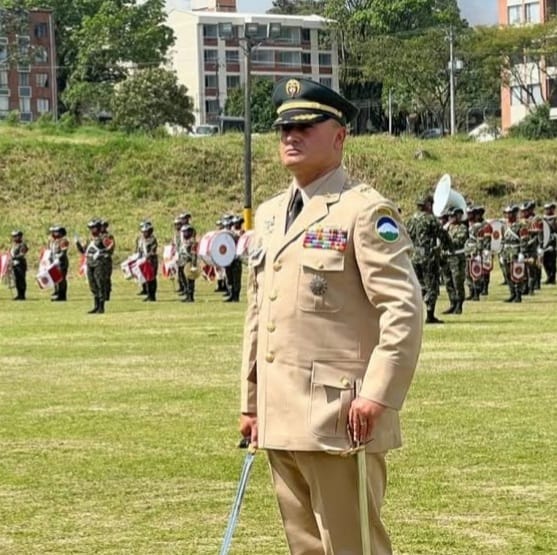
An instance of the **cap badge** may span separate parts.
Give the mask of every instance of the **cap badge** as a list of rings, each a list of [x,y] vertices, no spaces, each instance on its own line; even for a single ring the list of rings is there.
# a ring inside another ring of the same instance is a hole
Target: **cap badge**
[[[301,85],[299,81],[295,79],[290,79],[286,84],[285,88],[286,92],[289,96],[293,98],[299,94],[301,89]]]
[[[317,296],[323,296],[327,290],[328,284],[324,277],[320,275],[317,275],[312,278],[309,286],[313,294]]]
[[[395,220],[389,216],[383,216],[378,219],[376,226],[376,231],[380,238],[384,241],[388,243],[394,243],[399,239],[400,235],[400,230]]]

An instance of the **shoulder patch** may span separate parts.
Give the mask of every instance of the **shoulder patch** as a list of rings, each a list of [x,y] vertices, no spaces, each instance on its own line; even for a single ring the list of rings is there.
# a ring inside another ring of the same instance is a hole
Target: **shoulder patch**
[[[400,236],[400,231],[398,223],[393,218],[391,215],[380,215],[376,223],[375,229],[378,236],[384,241],[388,243],[394,243],[399,240]]]

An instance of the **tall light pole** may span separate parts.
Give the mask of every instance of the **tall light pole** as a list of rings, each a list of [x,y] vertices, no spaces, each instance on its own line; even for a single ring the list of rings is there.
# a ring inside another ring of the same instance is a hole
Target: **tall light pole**
[[[455,71],[454,50],[454,37],[453,28],[451,24],[449,31],[449,75],[450,97],[450,132],[452,137],[456,134],[456,126],[455,103],[455,82],[454,75]]]
[[[252,156],[251,141],[251,79],[252,51],[268,38],[275,38],[279,36],[281,31],[281,24],[277,22],[265,25],[250,21],[246,21],[243,26],[244,36],[239,39],[244,56],[244,72],[245,76],[244,91],[244,212],[244,228],[248,230],[253,228],[252,195],[252,165],[251,160]],[[234,37],[233,23],[220,23],[219,28],[219,37],[225,39],[230,39]]]

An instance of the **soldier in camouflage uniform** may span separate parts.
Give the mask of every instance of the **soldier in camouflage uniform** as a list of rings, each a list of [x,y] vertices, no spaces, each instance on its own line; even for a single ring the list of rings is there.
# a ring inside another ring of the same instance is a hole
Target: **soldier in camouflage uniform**
[[[528,230],[528,240],[523,252],[526,260],[526,265],[527,279],[524,285],[523,294],[527,294],[534,295],[535,290],[540,288],[541,284],[541,249],[543,241],[543,219],[535,214],[535,201],[525,201],[520,207],[520,218]]]
[[[435,317],[435,308],[439,293],[440,268],[439,259],[441,250],[450,250],[450,243],[446,232],[432,212],[433,198],[431,194],[426,194],[417,201],[417,210],[407,223],[407,229],[414,246],[412,258],[413,266],[421,286],[423,299],[427,309],[426,323],[434,324],[443,322]]]
[[[19,230],[15,230],[11,232],[12,244],[10,251],[11,265],[17,295],[13,299],[18,301],[25,300],[26,290],[26,280],[27,264],[26,255],[28,251],[27,245],[23,239],[23,232]]]
[[[484,225],[480,218],[480,213],[477,206],[468,207],[468,239],[465,246],[465,251],[467,259],[466,274],[466,281],[469,290],[469,294],[466,300],[479,301],[481,292],[483,288],[483,274],[474,279],[470,273],[470,268],[472,259],[478,259],[481,265],[481,260],[483,241],[483,237],[482,230]]]
[[[442,313],[444,314],[461,314],[465,295],[466,260],[465,249],[465,244],[468,238],[468,228],[466,224],[462,222],[463,210],[459,208],[451,208],[449,215],[449,222],[447,230],[450,240],[451,249],[448,254],[449,279],[446,282],[446,287],[450,303],[450,307]]]
[[[197,269],[197,250],[198,246],[196,236],[196,232],[193,226],[187,224],[181,227],[181,246],[178,254],[179,258],[179,262],[186,271],[185,276],[185,295],[181,302],[194,302],[195,286],[195,279],[193,276]]]
[[[101,221],[98,219],[93,219],[87,223],[91,235],[87,245],[83,245],[77,238],[75,242],[77,250],[86,256],[87,272],[87,278],[90,290],[94,299],[94,306],[89,312],[90,314],[105,313],[105,302],[108,288],[107,263],[106,249],[110,246],[110,241],[105,239],[101,231]]]
[[[550,228],[551,235],[548,244],[545,246],[543,256],[543,264],[546,276],[545,284],[556,284],[556,275],[557,259],[556,255],[557,239],[557,218],[555,213],[556,207],[556,202],[551,202],[544,205],[544,220]]]
[[[101,233],[105,247],[104,257],[102,262],[105,273],[106,285],[106,293],[105,300],[109,301],[111,296],[112,286],[113,256],[115,249],[115,239],[113,234],[108,230],[109,222],[105,219],[100,219],[101,229]]]
[[[524,253],[529,239],[528,224],[518,218],[519,209],[517,205],[510,205],[504,209],[506,220],[503,231],[502,246],[501,256],[505,267],[505,271],[510,292],[510,297],[504,302],[522,302],[522,295],[523,285],[526,279],[526,272],[524,271],[520,274],[513,270],[513,264],[517,263],[523,264],[525,258]]]
[[[154,231],[153,225],[148,221],[144,221],[139,228],[142,234],[138,241],[138,253],[150,263],[153,271],[153,278],[147,281],[145,285],[147,295],[144,301],[152,302],[156,301],[157,282],[158,262],[158,256],[157,252],[158,244]]]
[[[67,275],[69,267],[68,250],[70,245],[65,227],[58,225],[50,227],[51,239],[49,243],[50,257],[50,262],[58,264],[62,275],[62,279],[59,283],[55,285],[53,294],[51,300],[65,302],[67,299]]]

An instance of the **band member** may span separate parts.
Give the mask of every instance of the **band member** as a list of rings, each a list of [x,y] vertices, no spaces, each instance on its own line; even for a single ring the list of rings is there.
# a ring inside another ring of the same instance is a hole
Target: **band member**
[[[477,221],[482,224],[480,235],[481,258],[482,264],[482,288],[480,292],[481,295],[488,295],[491,273],[493,266],[493,260],[491,250],[492,235],[493,230],[489,222],[484,219],[485,209],[483,206],[477,206]]]
[[[510,297],[505,300],[505,302],[522,302],[522,293],[524,284],[526,280],[525,258],[524,254],[529,238],[528,224],[518,219],[519,207],[516,205],[509,205],[504,210],[506,220],[503,233],[503,244],[501,254],[503,262],[505,266],[505,271],[510,292]]]
[[[447,231],[450,239],[451,247],[448,256],[449,279],[446,283],[446,287],[450,302],[450,307],[442,313],[444,314],[461,314],[465,297],[466,258],[465,249],[465,245],[468,238],[468,228],[462,220],[463,212],[462,208],[454,207],[449,211],[449,222],[447,227]]]
[[[58,225],[50,227],[51,239],[49,243],[50,257],[50,262],[55,263],[59,266],[62,276],[62,280],[55,285],[53,295],[51,301],[67,301],[67,276],[69,265],[68,251],[70,244],[65,227]]]
[[[215,271],[217,280],[217,286],[214,291],[217,292],[221,292],[225,293],[225,296],[228,296],[228,290],[226,282],[226,273],[224,268],[220,267],[215,267]],[[220,230],[224,229],[223,219],[216,220],[216,229]]]
[[[106,248],[110,246],[110,240],[105,238],[101,231],[101,221],[96,218],[88,222],[88,226],[91,235],[86,247],[77,238],[75,244],[79,252],[86,255],[87,267],[87,277],[90,289],[94,299],[94,306],[89,312],[90,314],[99,313],[104,313],[105,309],[105,303],[108,286],[107,271],[106,271],[108,256],[106,256]]]
[[[544,213],[543,218],[550,230],[550,234],[549,241],[544,245],[543,260],[543,264],[546,276],[545,284],[556,284],[556,273],[557,259],[556,255],[557,239],[557,217],[555,213],[556,209],[556,202],[551,202],[544,205]]]
[[[527,278],[523,290],[524,294],[534,295],[535,290],[540,288],[541,284],[541,249],[543,241],[543,219],[539,216],[535,214],[535,202],[530,200],[523,203],[520,207],[520,218],[528,230],[528,240],[524,248]]]
[[[20,230],[15,230],[11,232],[12,244],[10,251],[11,269],[13,276],[17,294],[14,300],[25,300],[26,290],[26,280],[27,264],[26,255],[28,251],[28,247],[23,238],[23,232]]]
[[[482,265],[482,251],[484,238],[483,233],[484,224],[481,220],[479,207],[472,206],[467,209],[468,219],[468,238],[466,242],[465,249],[467,260],[466,280],[469,290],[469,294],[466,300],[480,301],[480,293],[481,293],[484,287],[484,281]]]
[[[176,253],[178,254],[176,266],[176,272],[178,280],[178,288],[177,293],[180,295],[186,295],[187,287],[186,278],[184,272],[184,262],[183,257],[180,257],[180,253],[182,249],[182,245],[183,239],[181,230],[184,225],[181,215],[174,218],[174,230],[173,245]]]
[[[140,225],[140,230],[142,234],[138,242],[138,251],[141,256],[147,260],[151,267],[152,272],[146,282],[146,292],[147,296],[144,301],[156,302],[157,281],[158,263],[158,256],[157,252],[158,244],[156,237],[154,234],[154,227],[150,221],[145,221]]]
[[[197,268],[197,250],[198,246],[196,236],[196,232],[193,226],[187,224],[181,227],[181,233],[182,237],[180,250],[178,254],[180,263],[184,269],[185,277],[185,295],[181,302],[194,302],[195,286],[195,280],[199,274]]]
[[[105,300],[109,301],[111,296],[112,286],[113,256],[115,249],[115,240],[114,236],[108,228],[110,223],[105,219],[100,219],[101,229],[101,234],[103,238],[103,242],[105,245],[105,256],[103,261],[106,277],[106,291]]]
[[[229,295],[225,297],[224,302],[239,302],[241,288],[242,270],[242,263],[240,257],[235,257],[230,265],[226,269],[227,280]],[[245,219],[239,216],[233,216],[230,221],[230,229],[234,236],[236,244],[244,231],[242,227]]]

